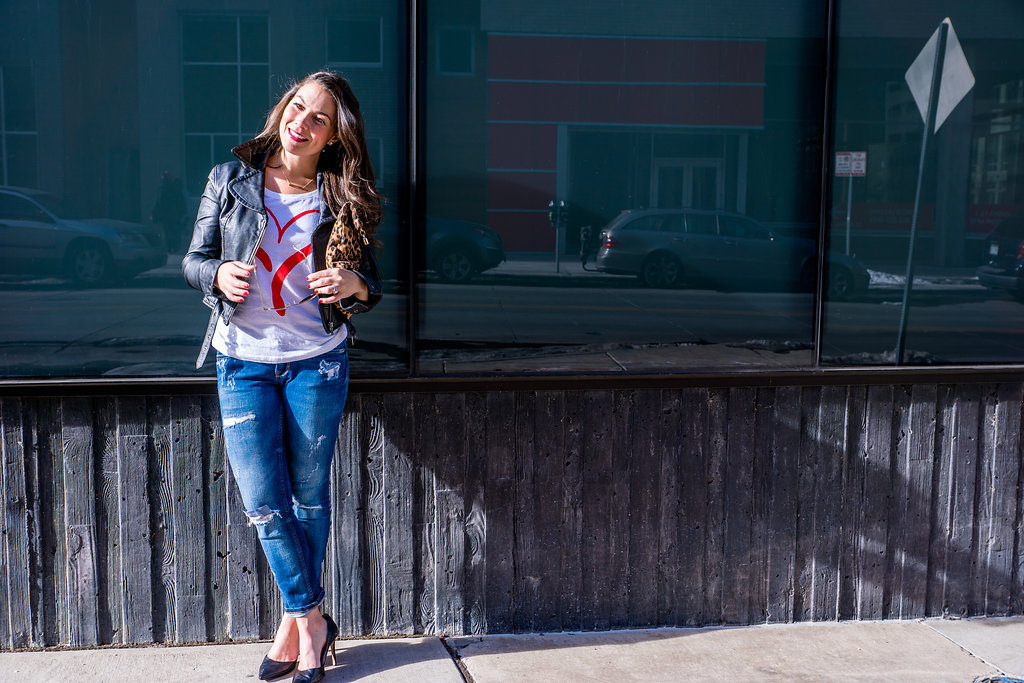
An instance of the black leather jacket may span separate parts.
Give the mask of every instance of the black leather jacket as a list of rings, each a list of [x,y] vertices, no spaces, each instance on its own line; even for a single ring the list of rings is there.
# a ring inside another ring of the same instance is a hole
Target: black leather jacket
[[[225,324],[229,323],[237,304],[225,298],[213,283],[218,269],[224,261],[239,261],[252,264],[268,223],[263,197],[265,164],[268,156],[257,139],[234,148],[233,153],[240,159],[213,167],[200,202],[190,247],[182,262],[183,275],[188,284],[204,294],[203,302],[213,310],[196,366],[200,368],[206,359],[219,315]],[[332,334],[349,321],[350,315],[370,310],[381,299],[381,285],[371,274],[365,257],[357,272],[367,284],[369,296],[365,302],[352,296],[339,302],[341,309],[334,305],[318,304],[325,332]],[[323,198],[322,176],[318,171],[317,185],[321,192],[320,221],[313,234],[313,244],[325,244],[336,219]],[[319,269],[326,267],[323,250],[314,250],[314,268]]]

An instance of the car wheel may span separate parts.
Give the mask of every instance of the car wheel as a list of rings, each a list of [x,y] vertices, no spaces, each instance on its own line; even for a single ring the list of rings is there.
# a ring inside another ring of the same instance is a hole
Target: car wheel
[[[476,268],[474,259],[466,250],[460,247],[453,247],[445,250],[436,261],[434,269],[442,281],[453,283],[460,283],[469,281],[476,274]]]
[[[829,275],[828,298],[832,300],[844,300],[849,298],[853,294],[855,286],[853,275],[848,269],[840,266],[834,266],[829,268]]]
[[[79,285],[90,286],[101,284],[109,279],[113,273],[113,260],[106,246],[98,242],[85,242],[74,245],[69,252],[67,259],[67,269],[69,277]]]
[[[682,282],[682,265],[674,256],[662,252],[658,252],[647,257],[638,276],[642,283],[649,287],[668,288],[678,287]]]

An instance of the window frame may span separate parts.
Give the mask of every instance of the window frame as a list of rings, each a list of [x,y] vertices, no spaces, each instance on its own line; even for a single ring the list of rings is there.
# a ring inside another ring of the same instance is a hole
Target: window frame
[[[237,107],[234,115],[236,127],[236,131],[189,131],[185,103],[186,69],[191,66],[223,66],[234,67],[237,91],[241,93],[243,67],[265,67],[267,72],[268,106],[270,87],[272,56],[271,31],[271,18],[269,14],[255,13],[214,13],[206,14],[187,12],[179,15],[179,34],[180,74],[182,106],[181,110],[183,142],[181,146],[183,177],[183,186],[188,196],[195,198],[200,195],[189,192],[195,179],[189,177],[190,167],[188,158],[189,138],[206,139],[211,160],[216,158],[216,138],[221,137],[234,137],[237,144],[241,144],[250,135],[243,130],[242,97],[237,97]],[[235,62],[225,62],[190,61],[185,58],[185,25],[189,19],[209,19],[213,18],[229,18],[235,20],[236,46]],[[242,61],[242,19],[255,17],[265,19],[267,29],[267,58],[265,62]]]

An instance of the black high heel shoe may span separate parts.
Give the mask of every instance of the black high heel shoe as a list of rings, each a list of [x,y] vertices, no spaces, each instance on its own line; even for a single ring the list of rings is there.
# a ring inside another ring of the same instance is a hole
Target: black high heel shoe
[[[265,656],[260,666],[258,676],[260,680],[269,681],[282,677],[292,672],[297,665],[298,660],[288,661],[281,661],[273,660]]]
[[[327,628],[326,639],[320,654],[320,665],[318,668],[303,670],[297,670],[293,679],[293,683],[316,683],[325,677],[326,655],[329,646],[332,654],[332,664],[336,664],[335,642],[339,634],[339,629],[331,617],[326,614],[322,614],[327,623]]]

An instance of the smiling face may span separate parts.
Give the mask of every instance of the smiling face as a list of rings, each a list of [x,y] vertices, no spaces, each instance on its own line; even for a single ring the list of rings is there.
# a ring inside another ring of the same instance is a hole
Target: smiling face
[[[308,82],[299,89],[286,106],[281,118],[278,130],[283,152],[297,156],[317,156],[325,146],[336,139],[335,135],[337,112],[333,97],[316,82]]]

